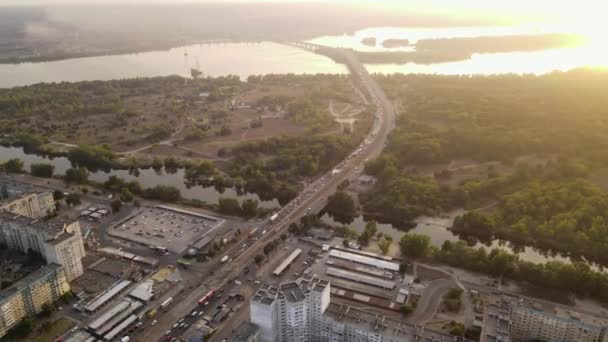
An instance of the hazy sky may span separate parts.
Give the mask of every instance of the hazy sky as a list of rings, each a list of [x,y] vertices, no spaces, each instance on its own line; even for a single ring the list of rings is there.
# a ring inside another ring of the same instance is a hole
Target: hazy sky
[[[0,0],[0,4],[8,5],[19,4],[25,5],[38,4],[75,3],[80,4],[103,3],[139,4],[162,3],[210,3],[245,2],[249,3],[262,2],[291,3],[297,2],[302,3],[314,3],[368,6],[376,8],[387,8],[393,11],[398,10],[410,12],[419,12],[460,17],[484,13],[495,16],[508,16],[522,19],[560,21],[570,27],[584,27],[591,30],[595,26],[607,27],[602,16],[608,9],[608,4],[602,0],[465,0]]]

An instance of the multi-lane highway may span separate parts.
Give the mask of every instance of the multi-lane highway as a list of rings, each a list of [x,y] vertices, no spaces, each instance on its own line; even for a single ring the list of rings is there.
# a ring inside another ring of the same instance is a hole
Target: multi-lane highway
[[[348,67],[353,75],[365,89],[372,102],[376,105],[376,117],[373,126],[368,135],[360,145],[349,155],[326,174],[308,185],[297,197],[277,212],[274,220],[259,227],[258,240],[244,239],[231,248],[226,255],[230,257],[231,261],[225,264],[218,264],[215,272],[207,277],[201,278],[201,285],[183,297],[181,302],[163,315],[154,326],[150,326],[138,340],[143,341],[155,341],[162,337],[167,330],[174,325],[175,321],[197,308],[197,299],[209,290],[222,288],[239,276],[246,265],[250,264],[256,255],[261,254],[266,243],[276,238],[285,231],[288,225],[310,212],[311,208],[318,209],[325,205],[327,198],[335,192],[338,186],[343,180],[353,178],[359,168],[369,159],[378,156],[384,147],[388,134],[394,126],[395,118],[395,113],[392,105],[378,84],[372,78],[364,67],[350,51],[342,49],[336,49],[337,53],[342,53]]]

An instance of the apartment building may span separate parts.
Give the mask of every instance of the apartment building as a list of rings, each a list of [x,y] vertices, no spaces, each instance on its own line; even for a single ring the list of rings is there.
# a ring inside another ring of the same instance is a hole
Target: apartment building
[[[463,338],[444,334],[426,329],[422,327],[390,319],[382,315],[369,312],[346,305],[335,304],[330,302],[330,296],[331,290],[329,281],[312,278],[304,278],[296,282],[289,282],[278,286],[262,285],[251,300],[250,307],[251,322],[258,326],[260,332],[259,341],[264,342],[399,342],[430,341],[467,341]]]
[[[505,301],[487,306],[484,315],[483,327],[480,342],[494,342],[498,341],[505,342],[519,342],[536,340],[550,342],[566,342],[570,341],[585,342],[608,342],[608,320],[591,315],[575,311],[561,306],[544,302],[521,299],[510,301]]]
[[[9,287],[0,291],[0,337],[4,336],[8,331],[19,323],[24,318],[41,312],[44,305],[53,303],[61,298],[63,294],[69,291],[70,287],[63,267],[55,263],[51,263],[39,269],[25,277]]]
[[[10,197],[0,202],[0,211],[4,211],[34,219],[38,219],[46,217],[50,213],[55,211],[56,207],[52,192],[47,191],[45,192],[29,192]]]
[[[32,251],[38,253],[49,263],[55,263],[64,267],[67,280],[70,281],[83,274],[83,268],[81,260],[85,255],[84,247],[79,221],[67,221],[57,218],[44,221],[6,212],[0,212],[0,242],[10,248],[25,252]]]

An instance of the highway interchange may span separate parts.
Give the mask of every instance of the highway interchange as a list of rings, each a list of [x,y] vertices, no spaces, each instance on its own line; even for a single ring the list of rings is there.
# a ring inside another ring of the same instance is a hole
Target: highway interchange
[[[294,222],[311,211],[319,210],[325,205],[327,198],[335,192],[337,187],[343,180],[353,178],[364,162],[379,155],[383,148],[389,133],[394,126],[395,118],[395,113],[392,105],[378,84],[374,81],[365,68],[349,50],[338,49],[343,55],[352,74],[364,87],[377,109],[373,126],[366,138],[347,158],[339,163],[330,171],[310,184],[293,200],[277,212],[275,221],[262,223],[256,234],[257,240],[246,237],[237,243],[224,255],[228,255],[231,261],[222,265],[217,259],[207,263],[206,268],[209,274],[201,275],[201,284],[182,294],[178,301],[159,317],[155,325],[149,326],[136,339],[140,341],[151,341],[164,340],[165,333],[169,330],[182,318],[198,308],[197,300],[211,289],[222,289],[228,286],[241,276],[244,268],[251,265],[255,256],[261,253],[266,243],[280,236],[291,222]]]

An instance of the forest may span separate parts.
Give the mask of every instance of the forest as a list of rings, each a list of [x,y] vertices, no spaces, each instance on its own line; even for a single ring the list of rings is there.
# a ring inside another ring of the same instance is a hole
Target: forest
[[[472,77],[416,75],[377,76],[391,98],[404,104],[397,121],[397,128],[390,134],[387,145],[380,157],[365,163],[365,173],[376,176],[377,181],[370,190],[360,194],[360,202],[366,215],[403,226],[420,215],[435,215],[454,208],[474,209],[490,205],[492,210],[470,213],[456,220],[453,230],[460,234],[486,241],[497,238],[557,251],[606,264],[608,260],[602,252],[608,248],[608,216],[608,194],[594,175],[608,166],[608,134],[608,99],[605,95],[608,88],[608,71],[576,70],[539,76],[528,75],[476,76]],[[450,182],[453,172],[448,166],[461,158],[473,165],[491,161],[499,166],[491,166],[481,175]],[[416,168],[434,167],[435,172],[420,173]],[[535,163],[521,160],[526,156],[534,156]]]

